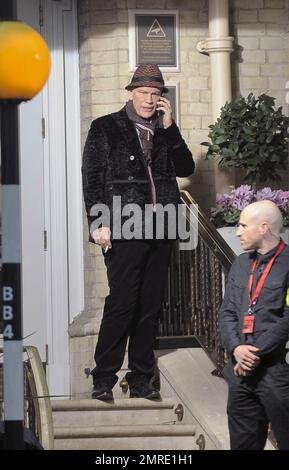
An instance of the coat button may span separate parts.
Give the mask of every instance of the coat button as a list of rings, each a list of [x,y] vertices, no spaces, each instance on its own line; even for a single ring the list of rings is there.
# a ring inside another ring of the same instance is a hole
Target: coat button
[[[133,180],[135,178],[133,176],[129,176],[128,179],[129,180]]]
[[[132,161],[135,159],[134,155],[131,155],[130,158],[131,162]]]

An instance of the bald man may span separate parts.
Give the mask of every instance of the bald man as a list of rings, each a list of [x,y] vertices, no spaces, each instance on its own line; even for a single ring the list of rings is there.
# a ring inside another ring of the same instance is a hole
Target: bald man
[[[235,260],[230,270],[224,298],[220,311],[220,325],[222,342],[228,354],[228,361],[224,371],[229,383],[229,394],[227,411],[231,446],[231,450],[264,450],[270,422],[280,450],[289,450],[289,365],[286,361],[286,345],[289,333],[289,248],[280,237],[282,226],[282,214],[273,202],[264,200],[250,204],[241,212],[237,232],[242,248],[246,251]]]

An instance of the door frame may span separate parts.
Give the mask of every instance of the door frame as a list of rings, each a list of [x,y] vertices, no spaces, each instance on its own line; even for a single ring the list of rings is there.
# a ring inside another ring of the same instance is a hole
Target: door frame
[[[47,240],[46,263],[47,307],[48,379],[51,395],[70,395],[69,339],[68,328],[73,318],[84,310],[83,229],[81,175],[80,110],[77,4],[77,0],[41,0],[43,18],[42,33],[51,52],[51,73],[47,84],[43,91],[43,115],[45,126],[44,150],[45,224]]]

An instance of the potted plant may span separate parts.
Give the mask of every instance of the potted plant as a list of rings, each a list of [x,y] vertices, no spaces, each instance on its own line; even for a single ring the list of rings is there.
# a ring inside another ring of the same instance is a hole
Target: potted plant
[[[217,195],[216,207],[212,209],[212,219],[218,229],[236,253],[240,253],[240,246],[235,235],[235,227],[241,210],[250,203],[265,195],[267,199],[274,200],[281,209],[278,200],[282,193],[287,208],[282,209],[285,226],[288,225],[288,197],[286,200],[286,191],[264,188],[261,193],[257,193],[257,189],[271,182],[276,186],[281,179],[280,172],[286,169],[288,161],[289,118],[282,113],[282,108],[275,109],[275,98],[262,93],[257,98],[251,93],[246,97],[240,97],[221,107],[220,116],[214,124],[209,126],[210,131],[208,136],[211,142],[205,142],[201,144],[208,147],[206,159],[217,158],[219,167],[224,169],[237,168],[239,177],[241,171],[243,180],[251,184],[251,186],[243,185],[227,194]]]
[[[249,185],[242,185],[235,189],[232,189],[229,193],[217,194],[216,201],[216,207],[211,209],[211,219],[216,226],[223,237],[235,252],[237,255],[242,251],[235,234],[237,225],[241,211],[249,204],[256,201],[264,200],[264,199],[273,201],[279,208],[283,216],[284,233],[281,234],[285,242],[289,243],[289,191],[278,190],[274,190],[269,187],[266,187],[260,190],[255,190]]]
[[[239,168],[244,170],[244,180],[252,182],[255,188],[259,187],[262,183],[271,181],[276,182],[280,181],[280,170],[286,170],[288,159],[288,135],[289,118],[282,113],[282,107],[274,110],[275,98],[263,94],[256,98],[251,92],[247,98],[242,97],[225,104],[221,109],[220,116],[214,124],[209,126],[210,130],[208,136],[212,142],[205,142],[201,144],[208,147],[206,159],[218,158],[218,163],[221,168]]]

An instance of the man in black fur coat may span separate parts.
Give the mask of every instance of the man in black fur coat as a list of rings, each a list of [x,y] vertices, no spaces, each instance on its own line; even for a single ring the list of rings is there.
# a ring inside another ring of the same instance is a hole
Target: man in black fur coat
[[[179,235],[175,228],[180,199],[176,176],[187,177],[194,172],[194,163],[192,155],[173,120],[170,102],[163,95],[166,91],[162,74],[156,65],[144,64],[138,67],[127,87],[129,99],[124,108],[117,112],[95,119],[92,123],[85,144],[82,169],[84,197],[89,225],[90,241],[101,246],[106,266],[110,293],[106,298],[95,354],[96,367],[91,371],[93,382],[92,398],[110,401],[113,397],[112,389],[117,381],[117,373],[122,366],[128,337],[128,367],[131,371],[125,375],[130,388],[130,397],[149,398],[159,398],[160,394],[153,383],[155,360],[153,352],[153,344],[156,336],[158,316],[162,304],[173,242]],[[160,210],[170,206],[167,217]]]

